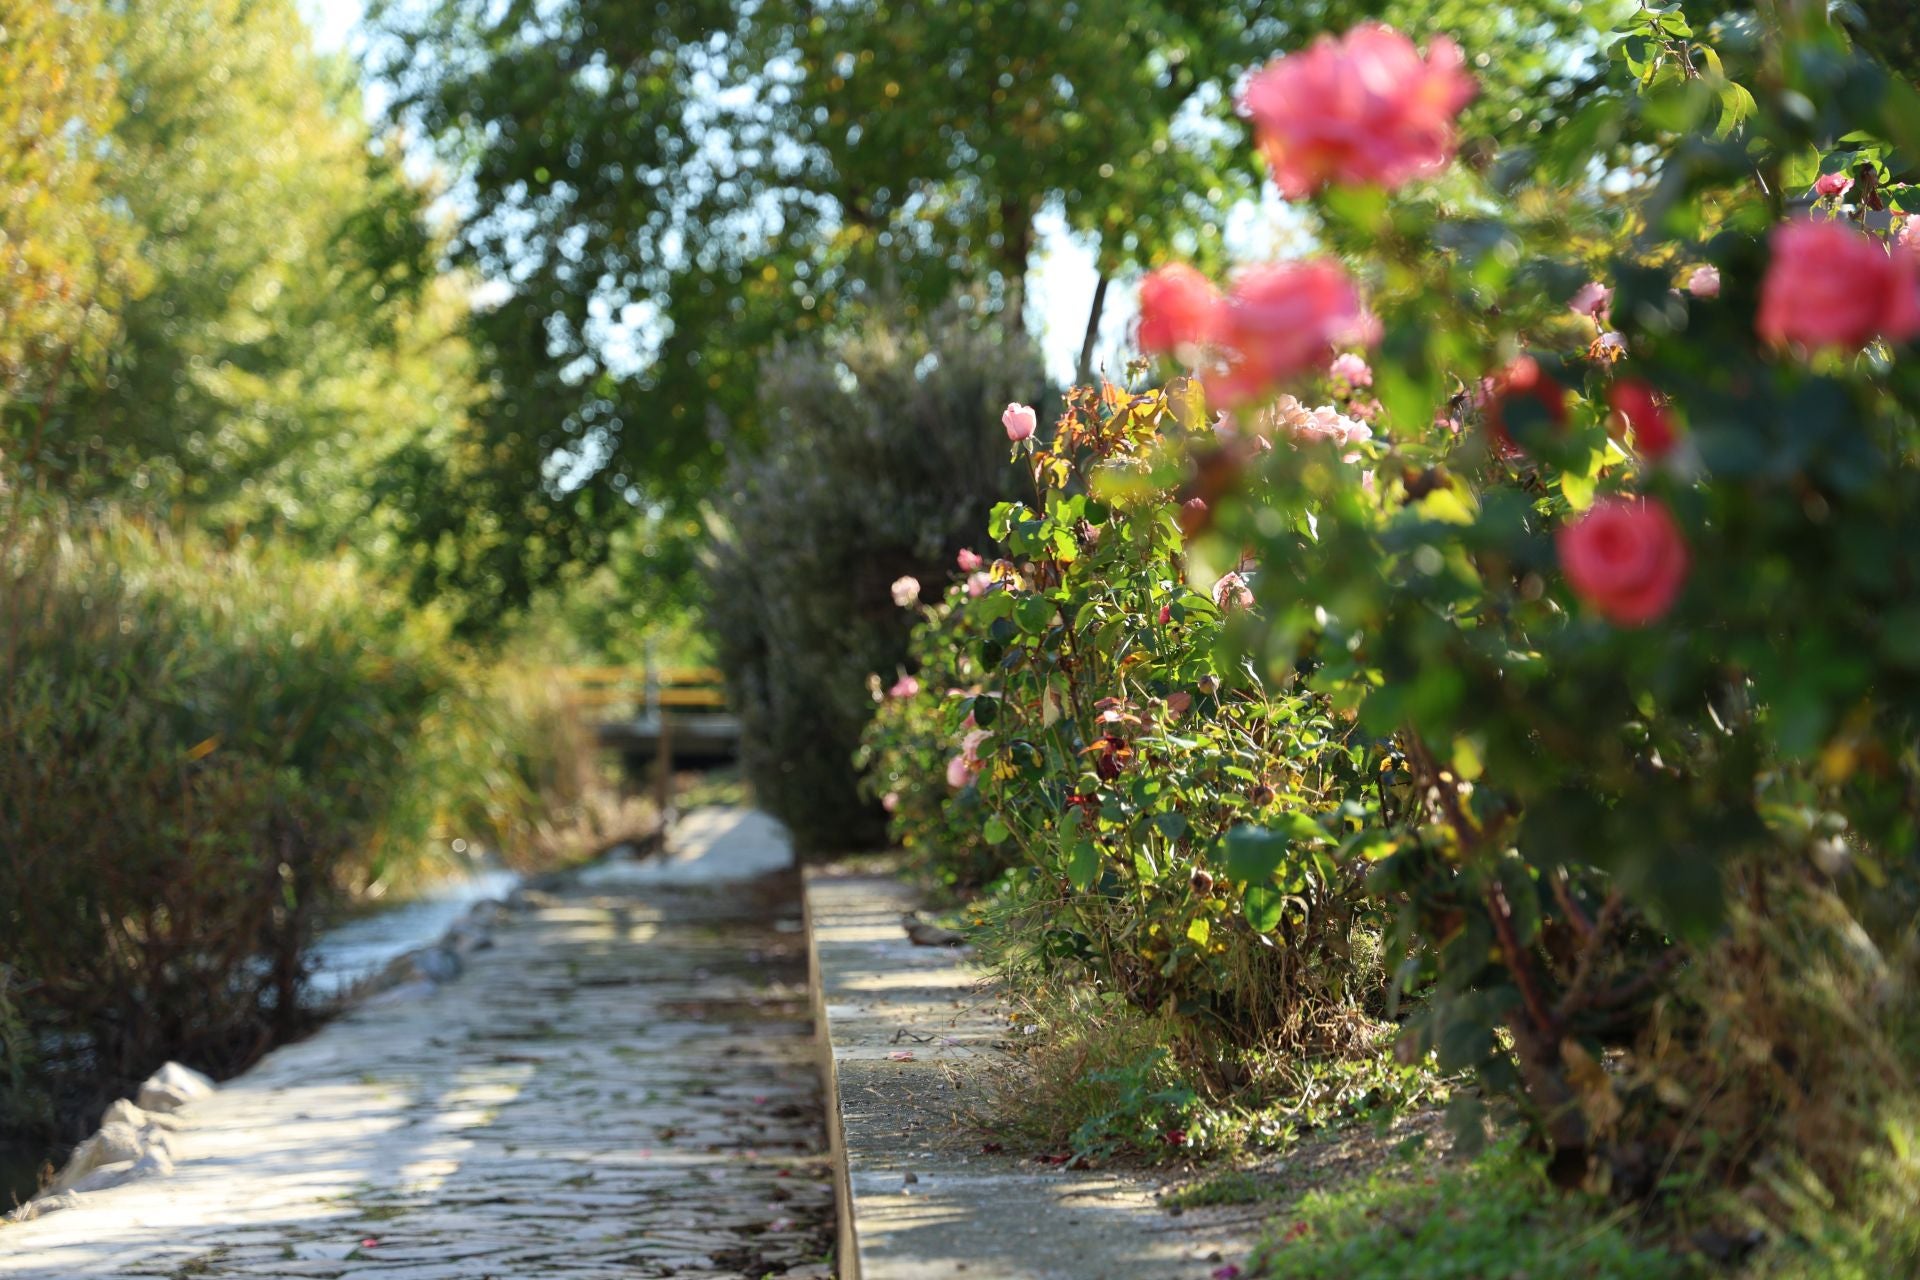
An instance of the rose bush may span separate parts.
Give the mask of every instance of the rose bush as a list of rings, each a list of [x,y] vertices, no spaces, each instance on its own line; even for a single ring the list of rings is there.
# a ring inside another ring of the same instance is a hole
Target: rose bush
[[[965,790],[974,775],[961,750],[964,739],[953,732],[953,707],[983,680],[966,608],[968,589],[964,577],[951,585],[943,597],[924,604],[906,657],[914,672],[885,687],[879,674],[869,684],[876,705],[856,756],[864,790],[888,814],[890,834],[918,878],[953,889],[976,890],[991,883],[1008,867],[1004,848],[988,844],[982,833],[988,817],[976,791]],[[969,576],[981,572],[978,554],[964,547],[955,559],[961,573]]]
[[[1267,681],[1298,672],[1380,751],[1381,804],[1356,814],[1374,889],[1391,906],[1396,998],[1416,997],[1403,1048],[1479,1072],[1491,1095],[1517,1102],[1564,1172],[1651,1192],[1664,1168],[1746,1180],[1786,1149],[1837,1181],[1887,1124],[1867,1084],[1913,1010],[1915,622],[1916,380],[1900,346],[1914,336],[1920,257],[1904,241],[1905,205],[1920,207],[1897,149],[1920,139],[1920,98],[1848,48],[1844,35],[1804,7],[1701,34],[1668,6],[1643,9],[1612,47],[1608,86],[1558,135],[1409,183],[1400,173],[1328,174],[1311,206],[1322,248],[1346,263],[1378,328],[1371,438],[1334,453],[1296,440],[1223,486],[1195,555],[1225,566],[1253,549],[1266,608],[1247,650]],[[1834,954],[1866,946],[1866,968],[1836,981]],[[1248,94],[1256,131],[1293,127]],[[1474,1102],[1460,1100],[1462,1132],[1479,1131]],[[1719,1130],[1703,1135],[1697,1120],[1710,1099]]]
[[[1472,91],[1459,51],[1374,27],[1285,56],[1250,80],[1243,105],[1278,188],[1312,219],[1314,260],[1246,270],[1222,292],[1186,267],[1162,268],[1142,288],[1141,344],[1188,372],[1156,393],[1078,392],[1053,437],[1027,447],[1037,498],[995,510],[993,586],[922,633],[923,654],[958,617],[979,674],[947,711],[948,751],[974,731],[954,804],[986,803],[983,839],[1013,848],[1039,952],[1079,964],[1145,1007],[1190,1010],[1231,1038],[1268,1036],[1317,993],[1350,992],[1353,940],[1377,912],[1403,1052],[1474,1072],[1553,1152],[1553,1170],[1639,1196],[1682,1180],[1784,1186],[1797,1168],[1842,1189],[1871,1160],[1903,1160],[1897,1092],[1913,1074],[1920,974],[1920,722],[1920,375],[1904,346],[1920,331],[1920,191],[1904,157],[1920,151],[1920,93],[1856,52],[1822,9],[1789,5],[1696,32],[1679,6],[1643,7],[1610,39],[1584,106],[1524,147],[1456,149],[1455,116]],[[1454,1106],[1463,1138],[1482,1131],[1481,1102],[1463,1093]]]
[[[910,849],[944,849],[936,863],[949,881],[981,873],[983,853],[1012,871],[999,885],[1026,963],[1087,976],[1142,1010],[1180,1017],[1198,1047],[1284,1043],[1339,1048],[1361,1041],[1385,991],[1371,957],[1379,925],[1361,890],[1366,865],[1348,854],[1349,815],[1368,806],[1367,744],[1332,716],[1327,698],[1256,677],[1221,649],[1231,621],[1256,605],[1245,574],[1190,579],[1182,527],[1206,516],[1206,498],[1179,490],[1158,459],[1169,442],[1207,437],[1196,384],[1183,379],[1162,390],[1076,392],[1050,438],[1022,434],[1015,445],[1034,480],[1034,499],[996,506],[989,530],[1003,554],[929,610],[915,638],[920,693],[885,701],[867,741],[868,786],[894,799],[895,832]],[[1286,843],[1268,837],[1253,824],[1286,827]]]

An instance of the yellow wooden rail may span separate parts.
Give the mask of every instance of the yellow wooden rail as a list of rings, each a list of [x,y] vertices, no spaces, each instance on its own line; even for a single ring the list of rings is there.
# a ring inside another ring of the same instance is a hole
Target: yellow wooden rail
[[[645,701],[646,695],[644,687],[624,685],[574,688],[567,693],[566,700],[569,705],[583,709],[625,705]],[[687,688],[661,687],[652,700],[662,708],[723,708],[726,704],[724,691],[716,688]]]
[[[720,710],[726,706],[723,674],[713,667],[665,667],[651,671],[643,666],[581,666],[558,669],[561,680],[569,686],[566,697],[569,704],[583,711],[631,706],[655,709]]]
[[[581,666],[560,668],[562,679],[581,685],[610,684],[625,684],[644,685],[649,670],[645,666]],[[723,673],[713,666],[661,667],[657,673],[659,683],[664,686],[687,685],[721,685],[724,681]]]

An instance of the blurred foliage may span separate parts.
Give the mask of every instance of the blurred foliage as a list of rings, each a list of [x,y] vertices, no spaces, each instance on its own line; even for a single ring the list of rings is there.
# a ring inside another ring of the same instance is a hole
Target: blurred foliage
[[[372,555],[395,554],[390,532],[366,517],[397,497],[380,487],[402,479],[393,455],[425,447],[445,455],[448,434],[477,395],[459,327],[464,309],[451,279],[430,288],[431,246],[422,218],[423,194],[406,181],[387,152],[372,148],[360,117],[359,86],[345,64],[315,56],[292,0],[155,0],[126,9],[98,77],[117,75],[120,110],[101,142],[103,195],[139,232],[141,261],[153,287],[121,310],[122,332],[97,376],[65,398],[28,462],[28,477],[77,494],[127,494],[160,507],[185,503],[221,525],[288,527],[322,546],[348,534]]]
[[[521,600],[577,557],[600,558],[636,500],[685,506],[718,484],[727,450],[757,446],[768,426],[757,387],[760,362],[778,341],[856,326],[873,296],[900,297],[910,323],[964,287],[1019,330],[1038,217],[1053,209],[1111,275],[1177,255],[1219,263],[1226,221],[1257,184],[1229,103],[1238,76],[1274,52],[1377,7],[1408,10],[1420,30],[1454,29],[1488,54],[1488,93],[1474,120],[1490,130],[1541,131],[1585,89],[1583,51],[1614,4],[1553,0],[1518,11],[1453,0],[1435,9],[1409,1],[1099,0],[1060,7],[1001,0],[653,4],[647,0],[494,3],[490,0],[376,0],[370,66],[397,87],[393,116],[420,129],[462,179],[463,213],[452,260],[501,286],[500,304],[476,316],[475,335],[494,393],[483,412],[486,464],[470,480],[478,499],[443,513],[512,534],[436,579],[482,599]]]
[[[743,765],[757,802],[787,825],[804,855],[877,848],[885,838],[880,809],[859,795],[848,763],[878,700],[870,676],[889,682],[904,661],[913,614],[893,603],[889,585],[904,574],[936,582],[1007,480],[1006,439],[995,419],[1008,400],[1040,399],[1045,385],[1037,357],[1014,338],[954,307],[924,329],[898,327],[880,310],[862,333],[825,348],[809,343],[777,351],[761,380],[770,437],[763,452],[737,454],[712,516],[714,545],[704,566],[709,634],[743,723]]]
[[[1891,69],[1912,81],[1920,81],[1920,10],[1906,0],[1851,0],[1836,11],[1843,20],[1852,19],[1848,25],[1861,46],[1883,60]]]
[[[38,422],[47,397],[58,389],[67,370],[89,370],[113,334],[120,307],[145,281],[134,260],[138,229],[113,208],[98,141],[113,127],[121,107],[104,61],[117,21],[110,11],[93,5],[27,0],[0,0],[0,190],[7,194],[0,202],[0,421],[24,426]]]
[[[7,324],[5,447],[23,483],[78,499],[107,499],[234,534],[275,532],[325,555],[345,545],[381,573],[408,577],[420,602],[442,595],[451,568],[520,554],[520,541],[475,511],[490,453],[471,431],[471,415],[488,398],[468,338],[470,281],[441,269],[441,245],[427,225],[431,192],[404,173],[398,139],[369,135],[354,67],[314,52],[293,0],[158,0],[111,11],[37,5],[19,30],[49,47],[40,64],[4,63],[48,103],[8,94],[19,128],[57,128],[57,142],[30,149],[24,134],[13,145],[36,168],[24,171],[6,217],[33,218],[1,241],[59,281],[9,291],[8,298],[67,298]],[[475,634],[497,630],[503,614],[492,591],[455,603]]]
[[[31,1077],[31,1095],[12,1094],[4,1128],[75,1127],[171,1056],[216,1072],[235,1069],[304,1023],[305,947],[328,908],[385,882],[404,881],[457,836],[534,864],[560,848],[555,831],[587,806],[591,748],[547,681],[471,667],[449,647],[445,620],[412,608],[343,561],[325,562],[255,543],[231,551],[112,515],[79,527],[59,508],[29,516],[9,501],[0,557],[0,962],[15,1015],[30,1033],[6,1038],[0,1077]]]

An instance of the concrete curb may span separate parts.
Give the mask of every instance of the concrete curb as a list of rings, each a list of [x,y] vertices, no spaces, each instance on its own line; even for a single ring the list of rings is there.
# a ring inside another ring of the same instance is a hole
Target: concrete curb
[[[1154,1201],[1162,1181],[1143,1174],[1073,1171],[1004,1153],[964,1117],[985,1101],[983,1088],[1010,1031],[996,999],[964,951],[912,944],[899,917],[918,905],[918,894],[892,878],[812,869],[805,873],[805,902],[813,1008],[825,1096],[838,1220],[839,1280],[1203,1280],[1228,1256],[1243,1255],[1246,1242],[1209,1224],[1170,1215]]]
[[[804,876],[808,891],[802,894],[803,927],[808,941],[808,985],[818,1068],[821,1075],[823,1103],[828,1140],[835,1207],[836,1235],[835,1244],[836,1280],[861,1280],[844,1130],[830,1030],[826,1009],[819,946],[817,946],[812,887],[815,873],[810,871]]]

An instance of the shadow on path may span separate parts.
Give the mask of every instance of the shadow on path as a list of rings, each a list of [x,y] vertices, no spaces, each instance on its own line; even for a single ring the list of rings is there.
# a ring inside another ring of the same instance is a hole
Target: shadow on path
[[[585,1280],[823,1274],[832,1212],[807,1007],[796,881],[777,830],[755,814],[691,814],[679,848],[662,861],[586,876],[555,893],[530,895],[458,981],[427,997],[367,1004],[305,1042],[285,1048],[187,1113],[174,1175],[92,1194],[77,1208],[0,1230],[0,1277],[46,1280],[218,1277],[379,1277],[383,1280]]]

